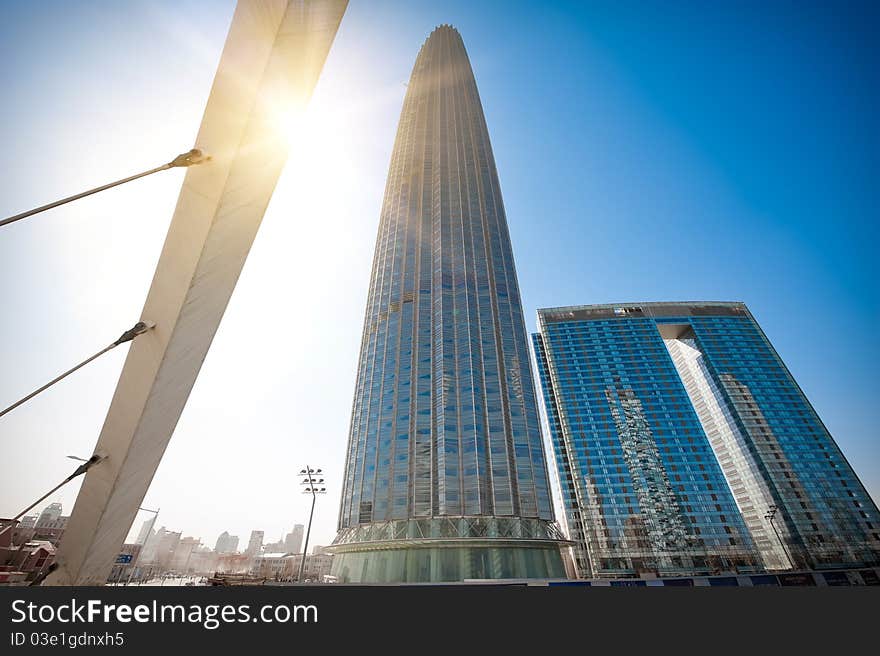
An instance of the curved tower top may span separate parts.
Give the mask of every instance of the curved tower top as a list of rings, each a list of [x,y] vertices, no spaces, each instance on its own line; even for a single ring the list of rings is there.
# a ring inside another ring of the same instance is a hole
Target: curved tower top
[[[494,158],[475,80],[461,36],[452,26],[441,25],[432,32],[417,56],[402,109],[387,181],[370,283],[351,422],[334,569],[342,581],[415,581],[562,575],[524,323],[511,246]]]

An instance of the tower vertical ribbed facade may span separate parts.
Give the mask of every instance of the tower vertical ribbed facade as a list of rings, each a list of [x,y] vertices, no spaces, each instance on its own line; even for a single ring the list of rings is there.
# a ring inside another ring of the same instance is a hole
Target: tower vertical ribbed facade
[[[461,36],[453,27],[443,25],[434,30],[420,50],[408,85],[390,165],[372,269],[352,412],[334,569],[342,581],[421,581],[563,575],[513,255],[493,154],[476,84]]]

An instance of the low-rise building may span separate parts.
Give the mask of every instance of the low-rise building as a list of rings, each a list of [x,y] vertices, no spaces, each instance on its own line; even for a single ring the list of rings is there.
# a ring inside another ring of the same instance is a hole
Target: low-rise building
[[[32,581],[48,570],[54,561],[56,553],[55,547],[51,542],[43,540],[33,540],[18,546],[11,544],[11,531],[7,531],[0,539],[0,583],[7,584],[21,584]]]
[[[65,531],[70,516],[51,516],[50,518],[38,520],[33,530],[33,535],[32,539],[49,541],[56,547],[59,545]]]
[[[217,554],[215,570],[216,572],[228,574],[241,574],[249,572],[251,568],[252,560],[247,554],[234,553]]]
[[[284,552],[269,552],[255,558],[252,572],[256,575],[269,579],[281,580],[288,577],[290,568],[289,563],[291,555]]]

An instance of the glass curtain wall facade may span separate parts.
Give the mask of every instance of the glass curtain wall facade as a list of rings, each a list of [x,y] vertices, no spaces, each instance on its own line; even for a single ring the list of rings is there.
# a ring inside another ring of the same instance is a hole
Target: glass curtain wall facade
[[[870,496],[744,304],[703,302],[581,306],[538,310],[539,330],[533,342],[566,515],[580,576],[627,576],[644,572],[702,574],[723,570],[834,568],[880,565],[880,515]]]
[[[389,171],[371,277],[351,421],[333,572],[341,581],[364,582],[451,581],[474,578],[564,577],[553,513],[524,324],[512,252],[494,159],[474,77],[461,36],[446,24],[433,31],[418,54],[405,97]]]

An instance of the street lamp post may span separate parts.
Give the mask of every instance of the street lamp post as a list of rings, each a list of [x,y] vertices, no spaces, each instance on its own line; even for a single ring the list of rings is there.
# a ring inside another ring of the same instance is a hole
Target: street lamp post
[[[767,513],[763,517],[768,520],[776,536],[784,551],[789,562],[789,569],[794,569],[794,562],[784,540],[782,538],[774,522],[775,516],[778,510],[778,506],[774,505],[769,506]]]
[[[317,495],[326,493],[326,487],[317,487],[325,482],[323,478],[316,479],[312,476],[322,476],[322,469],[313,470],[307,464],[305,469],[301,470],[300,475],[305,477],[301,484],[305,487],[303,493],[312,495],[312,500],[310,514],[306,532],[305,541],[297,580],[301,583],[303,579],[304,568],[307,555],[310,532],[314,512],[316,497]]]
[[[146,546],[151,536],[160,509],[152,510],[147,508],[139,507],[140,510],[153,513],[153,517],[151,521],[142,547],[139,551],[131,569],[130,574],[125,584],[125,587],[129,585],[133,576],[135,568],[139,563],[142,553]],[[140,582],[140,576],[139,578],[139,584]]]
[[[186,579],[190,578],[188,575],[188,569],[192,554],[196,547],[201,545],[200,540],[198,545],[192,545],[190,550],[188,553],[182,569],[183,578]]]

